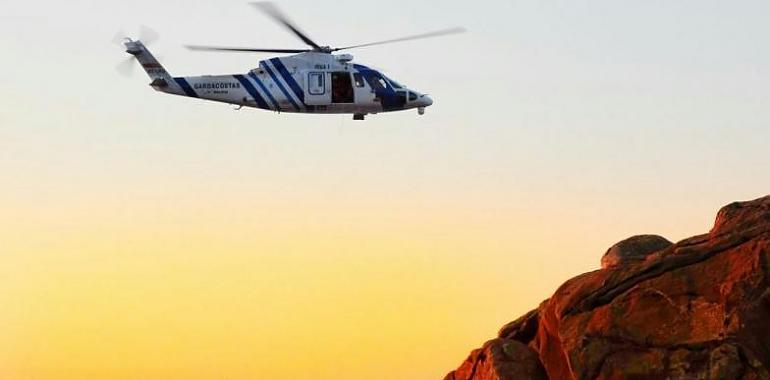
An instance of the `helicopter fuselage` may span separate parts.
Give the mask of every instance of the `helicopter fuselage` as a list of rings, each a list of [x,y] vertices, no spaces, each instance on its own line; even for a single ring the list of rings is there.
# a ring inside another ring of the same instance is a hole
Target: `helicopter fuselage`
[[[426,95],[410,89],[390,79],[378,71],[362,65],[352,63],[352,55],[340,55],[318,52],[306,52],[295,55],[264,60],[259,63],[259,67],[244,74],[177,77],[169,77],[165,80],[154,80],[150,85],[157,90],[172,94],[280,112],[342,114],[353,114],[360,118],[364,115],[418,108],[421,115],[433,100]],[[140,50],[147,50],[142,45]]]

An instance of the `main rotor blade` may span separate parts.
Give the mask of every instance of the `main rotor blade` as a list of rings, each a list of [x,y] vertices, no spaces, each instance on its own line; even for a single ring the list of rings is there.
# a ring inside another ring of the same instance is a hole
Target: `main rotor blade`
[[[248,48],[226,47],[203,46],[191,45],[187,45],[186,47],[191,50],[202,51],[210,51],[233,52],[253,52],[276,53],[299,53],[311,51],[307,49],[270,49]]]
[[[441,36],[453,34],[464,33],[467,29],[460,27],[436,31],[432,32],[409,36],[394,39],[375,42],[363,44],[344,47],[332,49],[332,51],[336,51],[371,46],[413,40],[436,37]]]
[[[251,4],[290,30],[304,42],[316,50],[322,50],[322,48],[305,34],[298,29],[272,2],[266,1],[252,2]]]

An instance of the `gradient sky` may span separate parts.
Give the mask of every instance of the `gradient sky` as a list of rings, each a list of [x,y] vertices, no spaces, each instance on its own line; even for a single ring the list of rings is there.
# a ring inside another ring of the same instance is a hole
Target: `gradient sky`
[[[344,116],[282,115],[155,93],[140,70],[133,78],[121,77],[113,68],[126,54],[109,42],[118,30],[134,31],[147,24],[163,37],[150,47],[173,75],[243,73],[266,56],[188,52],[183,43],[302,47],[291,35],[241,1],[4,1],[0,33],[0,271],[0,378],[12,380],[139,379],[406,380],[439,379],[502,325],[535,307],[569,277],[597,268],[605,248],[632,234],[657,233],[676,240],[708,230],[720,205],[770,194],[770,4],[766,1],[657,0],[649,1],[334,1],[287,0],[279,5],[318,42],[344,45],[457,26],[469,28],[465,35],[353,51],[357,61],[382,69],[393,78],[431,96],[437,101],[422,118],[412,112],[372,115],[362,124]]]

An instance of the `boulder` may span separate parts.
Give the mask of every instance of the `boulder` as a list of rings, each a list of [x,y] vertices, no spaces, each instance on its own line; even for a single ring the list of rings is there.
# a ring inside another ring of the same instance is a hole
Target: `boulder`
[[[662,237],[657,235],[637,235],[624,240],[611,246],[601,259],[601,266],[605,269],[617,266],[638,263],[643,261],[652,254],[663,250],[673,245],[673,243]]]
[[[451,372],[444,379],[446,380],[468,380],[479,379],[502,380],[516,380],[523,379],[544,380],[548,379],[536,352],[521,342],[509,339],[499,338],[488,342],[481,348],[473,351],[466,361],[456,370]]]

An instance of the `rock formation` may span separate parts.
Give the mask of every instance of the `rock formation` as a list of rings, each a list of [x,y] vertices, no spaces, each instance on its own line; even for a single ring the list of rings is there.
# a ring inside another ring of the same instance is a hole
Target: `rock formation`
[[[692,237],[672,245],[662,238],[648,235],[629,239],[610,249],[603,260],[603,269],[581,275],[569,280],[536,309],[500,329],[499,336],[473,352],[458,369],[449,373],[444,380],[512,380],[541,379],[567,380],[610,379],[770,379],[770,196],[752,201],[730,204],[719,211],[714,227],[708,234]]]
[[[605,269],[620,265],[628,265],[635,261],[644,261],[649,255],[667,248],[674,244],[664,238],[656,235],[637,235],[622,241],[612,246],[601,259],[601,266]]]

